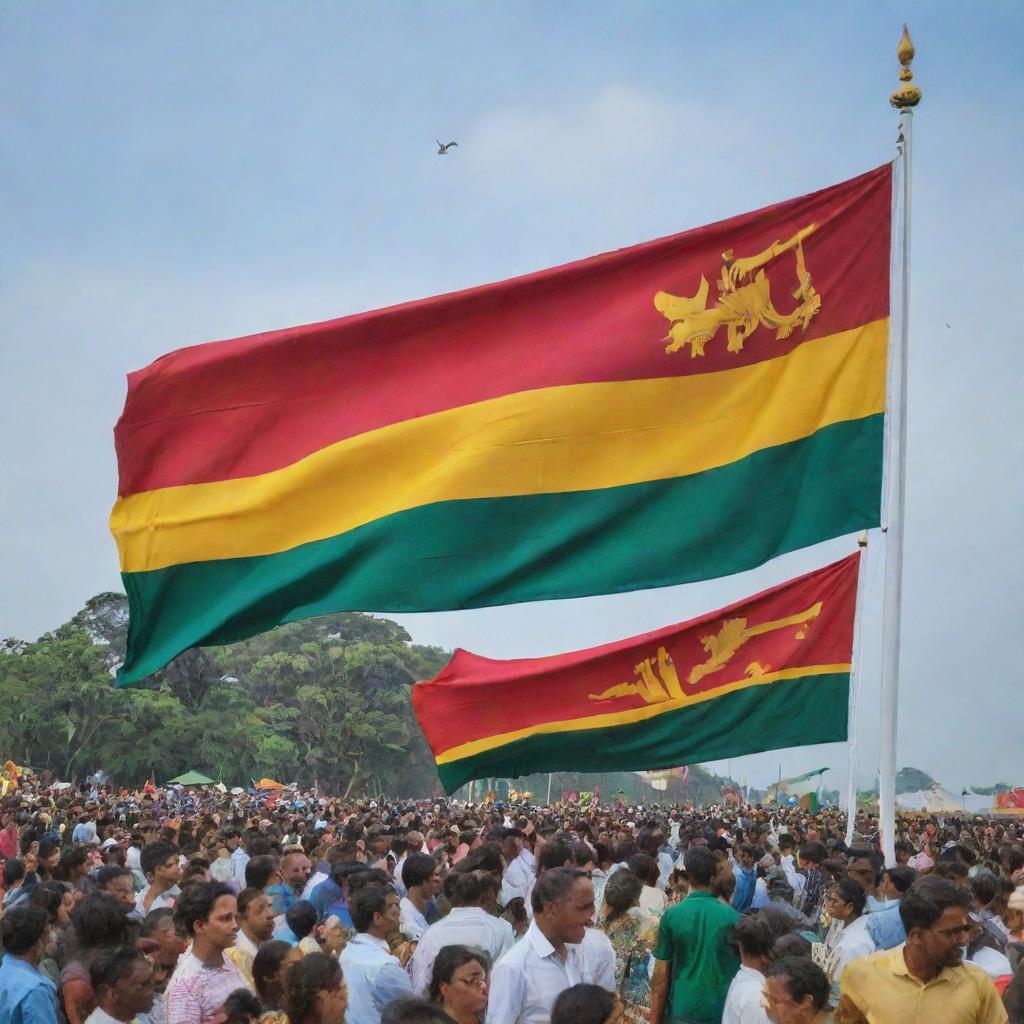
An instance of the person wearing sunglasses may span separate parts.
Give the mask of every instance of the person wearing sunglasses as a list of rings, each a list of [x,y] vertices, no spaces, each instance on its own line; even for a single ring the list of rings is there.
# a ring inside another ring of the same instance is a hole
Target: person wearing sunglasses
[[[880,1024],[884,1022],[961,1022],[965,1024],[1005,1024],[1007,1015],[993,982],[975,965],[963,962],[963,952],[971,927],[968,917],[971,894],[947,879],[927,877],[915,881],[901,901],[899,912],[906,931],[906,942],[894,948],[850,961],[842,973],[839,1005],[835,1017],[837,1024]]]

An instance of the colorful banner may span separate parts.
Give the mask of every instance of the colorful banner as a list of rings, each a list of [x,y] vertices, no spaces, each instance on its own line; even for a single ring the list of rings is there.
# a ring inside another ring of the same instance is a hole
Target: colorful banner
[[[110,517],[130,606],[129,644],[118,684],[136,683],[190,646],[234,642],[286,621],[345,609],[402,612],[465,608],[627,591],[713,578],[752,568],[779,554],[879,523],[889,298],[891,166],[887,165],[840,185],[695,230],[504,282],[317,324],[179,350],[130,375],[125,409],[115,430],[120,493]]]
[[[738,756],[768,749],[843,740],[847,737],[847,703],[859,556],[855,555],[700,618],[597,648],[544,658],[498,661],[459,650],[434,679],[413,686],[413,707],[435,757],[442,783],[450,793],[468,780],[497,774],[506,777],[564,770],[637,771]]]

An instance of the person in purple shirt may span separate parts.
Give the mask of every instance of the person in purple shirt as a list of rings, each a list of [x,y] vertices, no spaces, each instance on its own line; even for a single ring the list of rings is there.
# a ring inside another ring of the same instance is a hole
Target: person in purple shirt
[[[48,915],[41,907],[28,905],[13,908],[4,914],[0,928],[4,951],[3,961],[0,965],[0,1024],[57,1024],[57,996],[55,984],[38,971],[38,966],[49,934]]]

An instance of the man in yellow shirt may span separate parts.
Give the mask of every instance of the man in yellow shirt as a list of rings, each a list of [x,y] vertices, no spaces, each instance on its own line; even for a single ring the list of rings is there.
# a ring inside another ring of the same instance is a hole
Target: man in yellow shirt
[[[837,1024],[988,1024],[1007,1024],[1007,1014],[992,981],[976,966],[963,963],[963,947],[970,929],[967,914],[971,894],[947,880],[928,875],[912,884],[898,908],[908,937],[903,945],[851,961],[842,973],[840,999],[835,1018]]]

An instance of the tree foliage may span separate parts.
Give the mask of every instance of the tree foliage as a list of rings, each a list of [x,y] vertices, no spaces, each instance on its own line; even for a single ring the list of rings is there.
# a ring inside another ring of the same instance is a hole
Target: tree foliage
[[[67,780],[102,768],[123,784],[139,784],[153,774],[161,782],[193,767],[234,786],[265,775],[306,785],[317,782],[330,792],[429,793],[439,786],[431,756],[411,710],[410,691],[415,680],[432,677],[449,657],[443,650],[415,645],[398,623],[362,614],[331,615],[289,624],[238,644],[186,651],[141,688],[115,690],[112,675],[124,655],[128,617],[125,597],[106,592],[93,597],[69,622],[31,644],[11,638],[0,649],[0,755]]]

